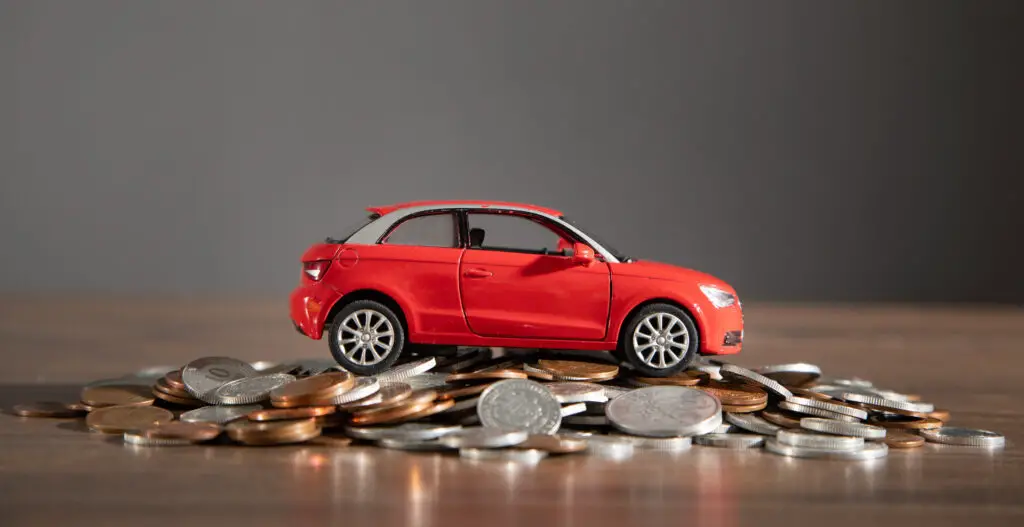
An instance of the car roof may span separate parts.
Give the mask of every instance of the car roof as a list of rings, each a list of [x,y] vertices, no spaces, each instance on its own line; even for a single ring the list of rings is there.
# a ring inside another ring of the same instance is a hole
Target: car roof
[[[498,208],[503,207],[514,207],[544,213],[553,216],[562,216],[561,212],[553,209],[529,204],[511,202],[497,201],[463,200],[440,200],[438,201],[418,201],[401,203],[383,206],[372,207],[368,207],[367,211],[371,212],[382,216],[395,211],[407,208],[418,207],[435,207],[439,208],[452,207],[456,208],[461,205],[466,206],[477,206],[484,207],[493,206]]]

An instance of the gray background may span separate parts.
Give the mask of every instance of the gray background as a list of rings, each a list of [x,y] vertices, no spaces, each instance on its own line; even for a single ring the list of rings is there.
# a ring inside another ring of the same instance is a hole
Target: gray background
[[[452,1],[277,2],[267,1],[0,1],[0,190],[3,257],[0,261],[0,290],[277,293],[289,290],[299,279],[298,256],[306,246],[358,219],[364,206],[416,199],[485,198],[532,202],[560,208],[629,254],[707,270],[734,284],[745,299],[800,300],[1024,300],[1021,257],[1024,91],[1021,1],[916,2]]]

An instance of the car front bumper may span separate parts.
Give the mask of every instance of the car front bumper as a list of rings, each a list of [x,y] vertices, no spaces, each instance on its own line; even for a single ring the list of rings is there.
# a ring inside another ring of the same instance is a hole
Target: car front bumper
[[[742,309],[738,304],[726,308],[718,309],[708,312],[705,321],[703,340],[700,353],[710,355],[727,355],[739,353],[742,349],[743,333],[743,318]]]

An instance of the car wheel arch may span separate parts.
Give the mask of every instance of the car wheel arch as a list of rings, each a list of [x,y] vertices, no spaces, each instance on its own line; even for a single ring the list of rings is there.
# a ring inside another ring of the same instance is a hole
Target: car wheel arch
[[[661,297],[647,299],[640,302],[633,306],[619,322],[617,340],[616,351],[620,353],[624,350],[625,333],[630,321],[639,311],[648,306],[654,304],[666,304],[671,305],[680,309],[690,317],[697,329],[698,337],[698,353],[705,340],[705,331],[703,319],[698,315],[699,311],[693,309],[692,306],[673,298]]]
[[[389,295],[379,290],[366,288],[349,292],[338,299],[330,309],[326,318],[324,326],[328,327],[333,324],[336,316],[345,306],[355,301],[362,300],[370,300],[378,302],[385,305],[393,311],[398,317],[407,336],[408,336],[410,329],[406,311],[396,299]]]

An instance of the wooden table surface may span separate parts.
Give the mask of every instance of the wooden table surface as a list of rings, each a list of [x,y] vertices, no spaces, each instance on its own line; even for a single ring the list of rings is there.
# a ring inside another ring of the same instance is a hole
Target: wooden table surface
[[[173,525],[182,524],[319,525],[691,525],[929,525],[1024,525],[1024,459],[1017,443],[1024,433],[1024,310],[1014,306],[984,307],[749,305],[747,309],[746,351],[734,361],[744,366],[801,361],[819,364],[827,375],[866,378],[883,387],[917,394],[952,412],[952,424],[997,430],[1009,437],[1006,448],[994,451],[931,444],[869,463],[794,459],[756,451],[733,451],[696,447],[682,454],[645,453],[620,461],[582,455],[548,459],[536,466],[464,461],[450,455],[416,454],[365,447],[334,449],[305,446],[265,448],[218,446],[161,449],[130,447],[113,438],[89,433],[76,421],[21,418],[0,414],[0,525]],[[24,296],[0,297],[0,405],[59,398],[75,400],[80,383],[161,365],[176,366],[203,355],[228,355],[249,360],[327,357],[326,345],[300,337],[289,325],[284,302],[253,298],[226,300],[175,298]]]

